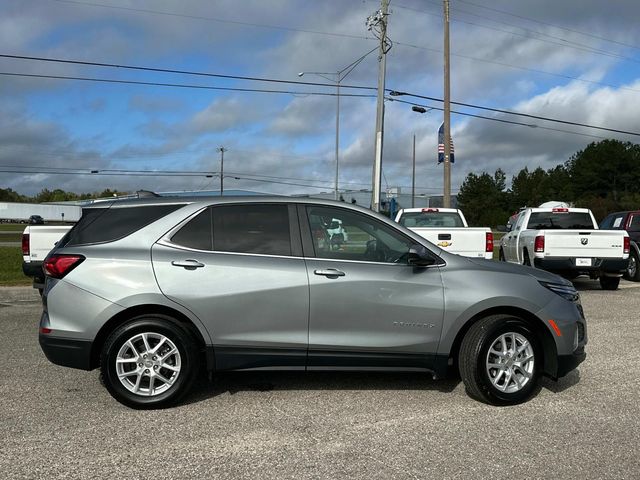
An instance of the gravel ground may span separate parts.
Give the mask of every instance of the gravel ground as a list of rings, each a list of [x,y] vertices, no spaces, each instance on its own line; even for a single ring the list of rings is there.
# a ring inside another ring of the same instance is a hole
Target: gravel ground
[[[99,384],[97,371],[85,372],[51,365],[41,352],[36,338],[40,308],[38,295],[26,287],[0,287],[0,363],[5,366],[0,379],[0,477],[10,479],[104,478],[155,479],[210,478],[355,478],[378,479],[403,478],[457,478],[631,479],[640,477],[640,379],[637,366],[640,362],[640,284],[623,282],[617,292],[600,292],[596,282],[578,281],[589,326],[588,360],[558,383],[545,380],[539,395],[524,405],[500,409],[470,400],[459,381],[433,381],[426,375],[363,373],[241,373],[219,376],[213,385],[203,380],[183,405],[163,411],[133,411],[115,402]]]

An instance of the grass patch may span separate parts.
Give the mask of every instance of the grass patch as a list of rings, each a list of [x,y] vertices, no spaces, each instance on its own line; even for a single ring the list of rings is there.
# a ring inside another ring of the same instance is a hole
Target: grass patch
[[[2,223],[1,225],[0,223],[0,231],[10,231],[22,233],[27,225],[25,224],[6,223]]]
[[[29,285],[33,282],[29,277],[25,276],[22,270],[22,253],[20,247],[0,247],[0,285]]]
[[[0,242],[21,242],[22,238],[22,233],[18,232],[16,233],[0,233]]]

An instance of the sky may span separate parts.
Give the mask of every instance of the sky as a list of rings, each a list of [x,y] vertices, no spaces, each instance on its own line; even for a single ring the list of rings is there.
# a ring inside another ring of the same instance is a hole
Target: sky
[[[332,76],[372,50],[341,82],[340,112],[339,183],[340,191],[370,189],[374,152],[378,63],[377,40],[365,21],[381,7],[375,0],[0,0],[0,89],[0,186],[28,195],[58,188],[79,193],[115,189],[127,191],[215,190],[219,188],[220,147],[224,147],[224,188],[283,194],[331,192],[335,186],[336,88]],[[636,1],[554,0],[509,1],[505,0],[451,0],[451,101],[630,132],[620,133],[454,105],[451,118],[456,160],[452,168],[452,193],[456,193],[467,174],[504,170],[509,180],[524,167],[547,169],[563,163],[590,143],[609,138],[638,142],[640,130],[640,30],[636,27],[640,8]],[[443,6],[439,0],[391,0],[387,34],[392,46],[387,54],[386,88],[436,99],[443,98]],[[387,97],[385,110],[382,188],[410,193],[413,139],[416,135],[416,189],[418,194],[443,194],[443,168],[437,164],[437,131],[444,114],[435,108],[423,114],[412,111],[410,103],[442,109],[442,102],[405,95]],[[15,58],[11,56],[106,64],[219,75],[198,75]],[[246,77],[304,83],[253,81],[227,77]],[[109,80],[105,82],[43,76]]]

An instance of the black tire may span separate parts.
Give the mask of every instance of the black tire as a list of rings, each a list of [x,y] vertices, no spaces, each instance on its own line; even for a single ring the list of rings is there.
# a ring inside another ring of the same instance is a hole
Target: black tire
[[[503,261],[502,262],[506,261],[506,260],[503,249],[501,247],[499,250],[499,261]]]
[[[107,339],[102,349],[100,367],[100,381],[118,402],[135,409],[150,409],[167,407],[175,404],[190,390],[199,369],[199,362],[197,345],[191,333],[172,318],[159,315],[137,317],[116,328]],[[116,366],[119,353],[129,359],[138,358],[140,363],[134,361]],[[120,380],[117,368],[131,370],[131,375]],[[146,334],[147,343],[151,348],[146,351],[141,334]],[[132,342],[138,356],[134,357],[127,341]],[[125,384],[134,389],[137,385],[140,393],[133,393]],[[141,356],[153,351],[158,346],[157,352],[151,353],[144,360]],[[153,393],[157,385],[161,392]],[[160,378],[167,378],[171,383],[165,382]],[[174,345],[178,353],[172,353]],[[133,379],[137,381],[136,385],[131,385]],[[165,341],[160,345],[162,337]],[[152,385],[150,377],[154,377]]]
[[[599,280],[600,282],[601,288],[604,290],[617,290],[620,282],[620,277],[601,276]]]
[[[629,259],[628,269],[625,271],[624,278],[630,281],[640,282],[640,263],[638,253],[632,249]]]
[[[524,249],[523,256],[523,265],[527,266],[531,266],[531,263],[530,258],[528,252],[525,250]]]
[[[464,338],[460,348],[458,361],[460,374],[469,395],[478,400],[495,405],[513,405],[521,403],[529,399],[533,394],[539,390],[539,380],[543,363],[543,351],[537,336],[527,323],[516,317],[505,315],[493,315],[480,320],[471,326]],[[507,337],[507,342],[517,336],[514,348],[518,350],[518,344],[522,347],[523,343],[517,344],[522,339],[526,340],[530,347],[514,358],[526,358],[520,355],[534,355],[525,362],[525,370],[519,366],[512,366],[515,362],[513,356],[508,358],[504,357],[505,369],[509,368],[512,373],[508,374],[496,368],[489,368],[489,349],[498,342],[503,334],[513,334]],[[493,384],[492,377],[498,384],[503,379],[508,379],[504,387],[504,391]],[[512,377],[515,384],[517,378],[522,382],[522,386],[515,385],[510,387]],[[529,376],[525,381],[522,377],[525,373]]]

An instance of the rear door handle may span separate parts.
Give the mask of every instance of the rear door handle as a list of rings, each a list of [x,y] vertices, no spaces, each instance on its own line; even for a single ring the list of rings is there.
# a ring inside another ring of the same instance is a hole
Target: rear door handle
[[[319,270],[314,270],[314,274],[316,275],[329,277],[330,278],[334,277],[335,278],[345,276],[345,273],[336,269],[317,269]]]
[[[186,259],[188,260],[178,261],[172,261],[171,263],[173,266],[182,267],[186,269],[194,269],[204,267],[204,264],[201,263],[196,260],[192,259]]]

